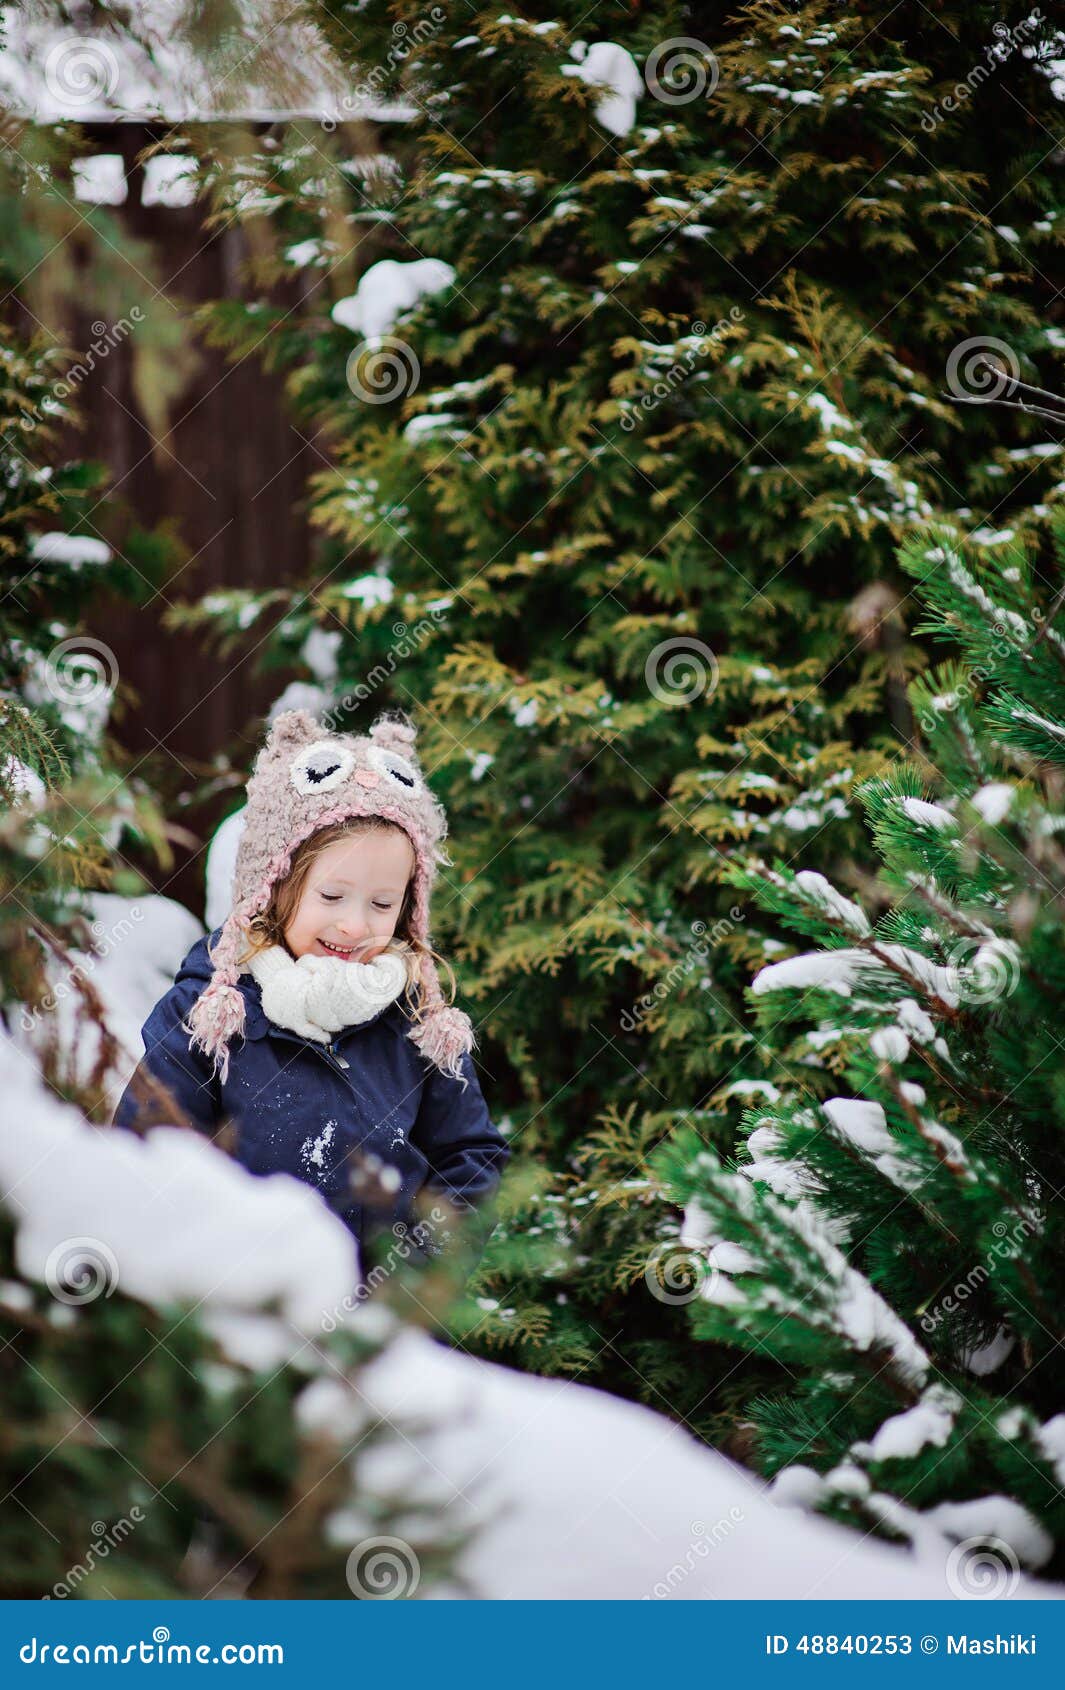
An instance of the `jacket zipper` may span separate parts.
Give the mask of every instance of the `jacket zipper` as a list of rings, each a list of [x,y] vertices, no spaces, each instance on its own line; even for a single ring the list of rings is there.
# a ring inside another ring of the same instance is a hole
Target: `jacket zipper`
[[[306,1040],[302,1036],[285,1029],[272,1027],[270,1036],[278,1037],[297,1044],[305,1050],[322,1051],[330,1057],[340,1070],[349,1070],[351,1066],[350,1062],[339,1053],[333,1039],[324,1048],[319,1042]]]

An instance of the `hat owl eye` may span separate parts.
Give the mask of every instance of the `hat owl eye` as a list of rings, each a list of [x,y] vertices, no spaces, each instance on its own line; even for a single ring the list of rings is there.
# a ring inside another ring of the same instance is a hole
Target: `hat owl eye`
[[[307,794],[331,790],[343,782],[351,772],[356,758],[351,750],[330,741],[318,741],[304,749],[295,760],[290,771],[290,780],[299,792]]]
[[[367,752],[367,758],[372,767],[384,775],[402,790],[409,793],[416,791],[420,784],[419,776],[413,765],[399,753],[379,746],[371,746]]]

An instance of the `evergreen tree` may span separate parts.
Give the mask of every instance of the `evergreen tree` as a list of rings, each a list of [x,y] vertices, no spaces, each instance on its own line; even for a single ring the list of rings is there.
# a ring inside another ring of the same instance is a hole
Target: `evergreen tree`
[[[975,338],[1035,379],[1055,342],[1043,323],[1061,234],[1049,172],[1057,107],[1023,8],[837,7],[760,2],[736,7],[608,4],[573,6],[426,16],[415,4],[326,0],[315,9],[359,92],[407,104],[388,157],[364,149],[362,131],[299,128],[207,173],[222,216],[243,216],[260,253],[245,298],[210,311],[207,330],[237,358],[254,350],[288,373],[289,393],[324,459],[310,496],[324,545],[314,577],[268,598],[237,593],[202,612],[231,640],[279,603],[271,660],[330,652],[317,674],[342,726],[389,702],[421,716],[429,765],[452,814],[455,866],[437,902],[437,934],[478,1017],[486,1080],[518,1150],[480,1301],[455,1318],[456,1335],[541,1371],[575,1372],[712,1428],[716,1362],[693,1368],[685,1324],[648,1299],[642,1271],[670,1210],[648,1168],[648,1150],[685,1125],[724,1145],[766,1060],[743,1012],[743,984],[779,937],[736,899],[727,877],[737,852],[817,850],[833,861],[863,848],[850,794],[888,755],[884,716],[909,733],[905,684],[924,659],[910,641],[894,548],[915,518],[954,517],[987,542],[1005,520],[1032,534],[1053,467],[1029,451],[1030,419],[1004,447],[997,416],[953,402]],[[300,309],[277,304],[271,283],[295,267],[307,278]],[[986,74],[943,107],[973,67],[975,40],[992,50]]]
[[[764,1394],[744,1406],[757,1460],[784,1497],[917,1543],[937,1527],[966,1547],[950,1574],[955,1585],[1008,1584],[1022,1562],[1061,1575],[1065,1468],[1061,1326],[1065,1095],[1058,1028],[1065,998],[1062,927],[1065,731],[1065,645],[1036,556],[1016,538],[991,551],[971,547],[956,528],[934,526],[907,539],[899,560],[918,583],[930,630],[957,653],[911,689],[928,752],[871,781],[860,791],[882,866],[878,884],[859,902],[818,873],[778,862],[736,878],[813,948],[767,965],[750,988],[775,1083],[745,1115],[745,1147],[730,1167],[687,1132],[659,1153],[658,1172],[688,1207],[683,1235],[665,1248],[660,1265],[697,1338],[739,1346],[775,1364]],[[1057,579],[1065,567],[1065,510],[1053,508]]]
[[[92,370],[138,322],[137,307],[89,349],[67,347],[42,322],[28,339],[12,326],[0,325],[0,771],[0,1005],[29,1005],[42,1071],[60,1091],[69,1088],[71,1050],[62,1050],[55,1015],[35,1013],[42,1003],[55,1008],[49,977],[58,969],[100,1034],[97,1062],[74,1088],[97,1119],[106,1107],[105,1080],[116,1053],[87,970],[72,967],[71,948],[90,951],[100,932],[90,895],[95,889],[132,894],[145,889],[144,878],[125,860],[124,851],[144,846],[167,868],[172,860],[165,821],[147,781],[127,769],[109,734],[111,711],[130,702],[115,654],[88,624],[108,593],[128,602],[149,596],[177,555],[171,535],[142,530],[119,501],[107,501],[107,468],[74,453],[81,391]],[[25,297],[30,274],[61,316],[77,284],[67,256],[48,250],[53,213],[70,211],[57,184],[69,171],[75,139],[4,117],[6,144],[0,157],[0,226],[18,231],[0,253],[0,277],[25,318],[36,316]],[[4,1013],[8,1027],[18,1019],[10,1008]]]

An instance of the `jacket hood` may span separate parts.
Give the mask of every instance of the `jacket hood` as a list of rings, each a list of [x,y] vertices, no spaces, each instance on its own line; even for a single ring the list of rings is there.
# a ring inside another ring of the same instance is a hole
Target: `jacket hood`
[[[190,949],[183,960],[175,977],[175,984],[191,981],[205,986],[209,983],[213,970],[208,950],[208,944],[216,941],[221,931],[220,927],[212,933],[201,937]]]

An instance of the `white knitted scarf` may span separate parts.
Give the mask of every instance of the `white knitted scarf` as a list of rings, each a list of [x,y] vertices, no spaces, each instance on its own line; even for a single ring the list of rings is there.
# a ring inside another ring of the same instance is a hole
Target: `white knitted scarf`
[[[389,950],[367,963],[309,954],[294,959],[283,946],[273,945],[258,952],[244,967],[260,984],[263,1010],[268,1019],[307,1038],[327,1044],[340,1029],[365,1022],[400,995],[407,981],[407,965],[402,955]]]

